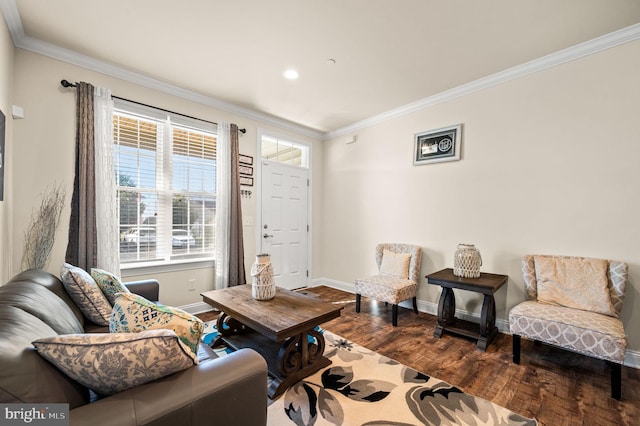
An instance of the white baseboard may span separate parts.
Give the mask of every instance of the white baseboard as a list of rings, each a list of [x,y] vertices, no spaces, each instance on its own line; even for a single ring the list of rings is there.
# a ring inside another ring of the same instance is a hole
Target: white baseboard
[[[355,293],[354,284],[326,278],[320,278],[312,280],[311,286],[313,287],[322,285],[352,293]],[[624,365],[633,368],[640,369],[640,352],[626,349]],[[421,300],[417,300],[418,311],[437,316],[437,303],[434,303]],[[456,318],[475,322],[479,322],[480,317],[480,313],[474,313],[464,310],[456,309]],[[500,332],[506,334],[510,334],[508,319],[496,318],[496,325]],[[412,304],[408,301],[404,301],[398,305],[412,310]]]

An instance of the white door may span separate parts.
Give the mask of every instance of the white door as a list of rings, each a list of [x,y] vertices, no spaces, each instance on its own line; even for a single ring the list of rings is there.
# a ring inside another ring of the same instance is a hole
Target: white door
[[[262,160],[261,212],[260,237],[261,243],[260,252],[270,254],[277,286],[289,289],[301,288],[308,284],[308,184],[308,169],[270,161]]]

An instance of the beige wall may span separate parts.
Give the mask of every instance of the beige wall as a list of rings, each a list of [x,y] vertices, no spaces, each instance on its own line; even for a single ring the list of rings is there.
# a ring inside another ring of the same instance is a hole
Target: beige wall
[[[71,90],[62,88],[59,83],[62,78],[71,81],[83,81],[109,88],[115,95],[163,108],[214,121],[224,121],[233,122],[247,129],[246,135],[240,134],[240,152],[255,157],[257,144],[256,140],[258,127],[312,144],[314,164],[313,176],[319,183],[314,188],[314,196],[320,197],[321,180],[322,148],[319,140],[185,100],[27,51],[15,49],[15,103],[23,107],[25,111],[25,120],[15,121],[15,152],[11,165],[14,169],[14,181],[18,183],[13,206],[13,257],[10,276],[18,272],[23,248],[23,235],[28,223],[32,209],[39,205],[41,195],[52,183],[63,183],[67,191],[67,206],[63,212],[48,270],[57,275],[64,259],[68,229],[70,199],[72,194],[75,133],[75,93]],[[213,288],[213,269],[193,269],[173,272],[136,275],[127,280],[151,277],[161,280],[161,301],[168,305],[183,306],[201,302],[200,292]],[[247,273],[254,259],[256,248],[255,226],[246,226],[244,230],[245,258]],[[254,186],[252,199],[242,198],[243,216],[256,217],[256,191]],[[187,291],[187,285],[190,279],[195,279],[196,291]],[[314,222],[322,223],[318,213],[313,211]],[[321,236],[314,234],[314,238],[321,242]]]
[[[11,246],[12,230],[10,223],[12,215],[11,208],[12,183],[10,161],[13,154],[13,121],[12,116],[14,63],[13,59],[14,53],[13,43],[4,19],[0,19],[0,110],[5,114],[5,147],[3,173],[4,171],[4,194],[3,201],[0,201],[0,282],[4,282],[10,277],[9,272],[12,256]]]
[[[640,134],[640,41],[636,41],[357,131],[357,143],[346,145],[343,136],[324,143],[324,217],[331,217],[324,228],[323,275],[349,286],[357,276],[375,272],[374,247],[377,242],[407,242],[423,246],[422,276],[453,265],[453,255],[458,243],[475,243],[485,260],[481,271],[509,274],[508,285],[496,294],[497,316],[504,321],[510,308],[525,298],[520,263],[521,256],[528,253],[579,255],[623,260],[630,264],[630,283],[622,316],[628,334],[630,350],[640,351],[640,335],[633,330],[640,321],[640,265],[638,211],[640,207],[640,144],[637,139]],[[458,123],[463,123],[462,160],[455,162],[412,166],[413,134]],[[481,298],[461,291],[457,297],[457,308],[479,314]],[[422,279],[418,297],[428,307],[437,303],[440,290]]]

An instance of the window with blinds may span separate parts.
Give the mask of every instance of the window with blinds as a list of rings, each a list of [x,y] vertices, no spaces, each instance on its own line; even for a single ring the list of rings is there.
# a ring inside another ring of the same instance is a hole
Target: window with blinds
[[[199,260],[213,258],[215,245],[216,163],[216,150],[217,136],[213,131],[175,122],[168,118],[149,116],[117,108],[114,112],[114,161],[118,201],[121,264],[168,263],[193,259]]]

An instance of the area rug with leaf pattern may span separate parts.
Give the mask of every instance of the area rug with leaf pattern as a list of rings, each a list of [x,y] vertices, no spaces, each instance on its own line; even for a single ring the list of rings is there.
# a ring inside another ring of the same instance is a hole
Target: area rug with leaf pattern
[[[298,425],[386,425],[393,426],[416,425],[537,425],[537,420],[526,418],[487,400],[464,393],[458,388],[431,376],[411,369],[391,359],[387,358],[325,330],[325,356],[331,360],[332,364],[293,386],[268,406],[268,424],[273,426]]]

